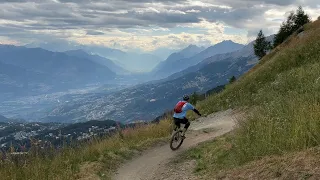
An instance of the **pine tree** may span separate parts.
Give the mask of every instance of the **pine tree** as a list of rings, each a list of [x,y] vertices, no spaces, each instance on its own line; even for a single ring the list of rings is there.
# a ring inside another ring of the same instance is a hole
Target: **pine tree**
[[[311,21],[309,17],[303,10],[301,6],[300,5],[296,11],[296,15],[294,12],[291,12],[286,21],[282,23],[278,32],[275,36],[274,41],[274,47],[275,47],[283,42],[291,35],[300,28],[307,23],[308,23]]]
[[[311,21],[309,17],[303,10],[301,6],[300,5],[296,11],[296,13],[294,21],[295,25],[294,29],[296,30],[303,26],[304,25],[310,22]]]
[[[262,31],[263,30],[260,30],[257,37],[255,42],[254,45],[254,51],[255,55],[259,57],[260,60],[263,56],[265,56],[267,52],[270,48],[270,42],[266,41],[265,37]]]
[[[285,41],[295,30],[295,18],[296,18],[294,13],[292,11],[289,16],[288,16],[286,21],[282,23],[278,32],[275,36],[274,43],[274,47],[275,47]]]

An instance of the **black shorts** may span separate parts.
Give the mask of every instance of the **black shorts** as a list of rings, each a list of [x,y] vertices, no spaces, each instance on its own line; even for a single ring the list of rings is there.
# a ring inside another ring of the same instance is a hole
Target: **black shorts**
[[[185,124],[185,128],[187,129],[190,125],[190,123],[188,119],[186,118],[181,119],[177,118],[174,118],[174,122],[177,127],[180,128],[180,124]]]

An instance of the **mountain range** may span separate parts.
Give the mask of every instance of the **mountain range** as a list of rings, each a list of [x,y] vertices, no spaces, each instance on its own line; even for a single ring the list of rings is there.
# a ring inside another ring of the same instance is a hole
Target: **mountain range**
[[[188,74],[189,73],[196,72],[205,67],[211,63],[219,61],[226,59],[235,59],[239,57],[255,57],[254,54],[253,47],[254,41],[253,41],[248,44],[237,50],[231,52],[213,55],[213,56],[203,59],[202,61],[195,65],[189,67],[183,70],[173,74],[166,78],[161,80],[162,81],[166,81],[175,79],[183,76]],[[257,58],[250,58],[253,60],[249,61],[248,60],[248,64],[253,64],[257,63]],[[267,36],[266,39],[267,41],[272,42],[274,38],[274,35],[269,35],[271,36]],[[208,49],[205,51],[209,51]]]
[[[146,72],[150,71],[159,63],[163,60],[163,59],[153,54],[149,53],[145,53],[125,52],[121,50],[110,48],[104,46],[94,45],[80,45],[75,43],[71,43],[63,41],[55,41],[57,42],[45,43],[35,43],[27,44],[26,47],[33,48],[40,47],[47,50],[55,52],[61,52],[78,50],[80,49],[84,51],[89,54],[94,54],[108,59],[113,61],[116,65],[121,67],[128,71],[135,72]]]
[[[250,69],[258,62],[256,57],[253,52],[252,43],[246,46],[240,45],[231,46],[235,51],[223,50],[228,53],[221,54],[217,54],[219,50],[215,50],[212,46],[208,49],[200,51],[198,54],[190,53],[191,58],[186,58],[183,60],[196,60],[197,64],[183,70],[164,79],[145,83],[132,87],[104,96],[91,96],[86,99],[82,99],[76,95],[72,97],[69,103],[60,105],[51,110],[47,117],[43,118],[43,121],[48,121],[60,119],[76,122],[105,118],[126,122],[141,120],[151,120],[161,114],[166,110],[170,110],[183,94],[190,94],[194,92],[204,92],[215,87],[226,84],[232,76],[238,77]],[[200,60],[195,57],[206,57],[210,55],[210,49],[213,56]],[[225,43],[231,43],[227,41],[217,46],[220,51],[222,51],[220,47]],[[170,56],[168,59],[182,53],[181,51]],[[243,48],[237,49],[241,46]],[[195,48],[191,46],[189,48]],[[189,63],[194,64],[195,62]]]
[[[235,51],[240,49],[245,45],[235,43],[231,41],[227,40],[229,41],[224,41],[217,44],[209,47],[205,49],[203,47],[191,46],[188,47],[180,52],[174,53],[168,57],[165,61],[159,64],[153,71],[153,75],[159,78],[163,78],[168,76],[177,72],[179,72],[191,66],[195,65],[205,59],[213,56],[217,54],[222,54]]]
[[[39,48],[30,48],[7,45],[0,45],[0,88],[1,93],[9,93],[17,95],[31,95],[48,92],[63,90],[81,86],[83,87],[87,84],[92,83],[98,83],[112,81],[117,75],[107,67],[87,59],[67,55],[66,53],[54,52],[49,51]]]
[[[21,68],[21,70],[13,70],[13,72],[25,72],[28,76],[19,75],[16,77],[8,72],[4,71],[0,71],[1,77],[9,77],[25,83],[29,88],[31,84],[48,88],[50,82],[55,80],[58,84],[50,87],[59,87],[59,82],[64,82],[66,88],[76,85],[97,82],[110,82],[117,83],[119,80],[131,82],[143,77],[145,80],[160,79],[147,82],[113,92],[107,93],[99,93],[95,92],[88,94],[78,93],[67,94],[59,96],[60,102],[45,106],[34,113],[30,114],[33,120],[40,120],[44,122],[81,122],[90,120],[105,119],[111,119],[123,122],[129,122],[139,120],[151,120],[161,114],[166,110],[170,110],[177,100],[184,94],[190,94],[194,92],[204,92],[215,87],[227,84],[229,80],[232,76],[238,77],[250,69],[258,62],[253,52],[253,42],[245,46],[228,40],[206,48],[192,45],[170,55],[167,60],[162,62],[150,73],[143,73],[127,76],[122,74],[130,73],[112,60],[80,49],[61,52],[53,52],[38,48],[30,48],[10,46],[4,46],[0,52],[5,58],[0,60],[0,62],[9,67],[4,69],[15,68]],[[18,80],[22,77],[30,77],[31,83],[26,80]],[[0,86],[4,84],[5,80],[1,80]],[[22,86],[24,83],[20,83],[20,90]],[[88,73],[83,74],[83,69]],[[78,82],[77,77],[81,77]],[[88,75],[91,79],[87,80]],[[16,53],[7,53],[12,51]],[[3,112],[1,114],[9,115]],[[34,55],[29,55],[27,52]]]

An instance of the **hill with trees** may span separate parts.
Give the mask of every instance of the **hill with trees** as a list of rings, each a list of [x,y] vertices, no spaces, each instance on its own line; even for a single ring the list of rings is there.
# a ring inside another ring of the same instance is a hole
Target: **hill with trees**
[[[281,26],[279,31],[276,35],[273,49],[269,53],[262,57],[256,66],[235,82],[227,86],[224,91],[199,103],[197,107],[207,114],[229,108],[240,109],[246,113],[246,119],[240,119],[236,128],[233,132],[225,136],[197,147],[185,154],[185,159],[196,159],[197,163],[198,176],[216,178],[223,177],[227,179],[237,179],[241,177],[254,177],[258,179],[288,179],[319,178],[318,172],[319,164],[312,160],[319,159],[320,132],[319,95],[320,83],[319,79],[320,63],[320,20],[310,22],[300,6],[295,14],[290,14],[288,18]]]

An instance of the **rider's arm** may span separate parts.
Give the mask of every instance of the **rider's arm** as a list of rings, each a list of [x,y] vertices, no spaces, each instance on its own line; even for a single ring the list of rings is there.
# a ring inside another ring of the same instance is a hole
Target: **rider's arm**
[[[197,114],[200,116],[201,116],[201,115],[197,109],[192,105],[190,103],[186,104],[188,105],[188,109],[191,110],[192,110]]]
[[[200,116],[201,116],[200,112],[196,109],[194,107],[193,111]]]

